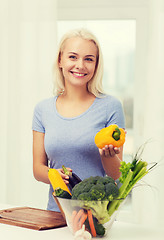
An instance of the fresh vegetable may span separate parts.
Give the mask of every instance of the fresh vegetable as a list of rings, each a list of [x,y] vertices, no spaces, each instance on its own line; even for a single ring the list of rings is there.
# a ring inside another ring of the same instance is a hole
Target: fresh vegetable
[[[114,184],[110,182],[111,183],[108,183],[105,185],[105,189],[106,195],[109,201],[111,201],[116,198],[118,197],[119,193],[119,188],[115,185],[117,184]]]
[[[68,185],[70,189],[71,191],[73,187],[77,184],[82,181],[75,173],[70,171],[63,165],[62,164],[62,169],[63,169],[65,174],[69,176],[69,183]]]
[[[140,151],[141,150],[141,154],[143,150],[144,149],[140,149],[139,149],[136,154],[132,162],[131,163],[127,163],[124,161],[121,162],[120,171],[122,173],[120,179],[119,177],[119,181],[123,184],[122,185],[119,189],[119,194],[116,200],[113,201],[109,204],[108,209],[109,216],[110,216],[115,212],[113,211],[117,210],[122,201],[127,197],[130,192],[139,180],[143,178],[149,171],[149,169],[147,169],[147,162],[143,161],[142,162]]]
[[[87,218],[87,213],[84,212],[84,213],[81,218],[80,221],[80,225],[79,223],[80,229],[82,227]]]
[[[106,145],[113,145],[115,147],[119,147],[123,145],[125,141],[125,133],[124,129],[120,128],[115,124],[114,124],[100,130],[96,135],[94,140],[97,147],[102,149]]]
[[[84,211],[83,209],[80,209],[75,216],[73,223],[74,227],[74,232],[75,232],[80,229],[80,225],[82,224],[79,224],[79,219],[81,219],[82,215],[83,217]]]
[[[102,224],[99,224],[96,218],[94,218],[90,209],[86,211],[86,210],[81,209],[78,211],[74,210],[72,213],[72,218],[71,222],[72,228],[74,233],[78,231],[82,228],[83,225],[85,225],[86,229],[88,229],[91,233],[93,237],[96,237],[97,235],[102,236],[105,234],[105,229]]]
[[[58,197],[67,199],[71,199],[71,196],[69,192],[68,194],[68,192],[64,190],[59,187],[55,189],[55,196]]]
[[[72,212],[72,222],[73,228],[75,232],[79,231],[81,226],[88,230],[88,231],[92,233],[92,236],[103,236],[105,233],[105,226],[102,225],[107,222],[111,219],[112,214],[117,210],[122,202],[128,195],[133,188],[139,180],[143,178],[153,167],[157,165],[157,163],[153,163],[153,165],[148,168],[147,163],[141,159],[144,145],[143,147],[142,145],[133,158],[131,162],[126,163],[126,162],[122,160],[120,168],[121,176],[118,181],[122,184],[119,188],[114,179],[108,176],[104,177],[96,176],[87,178],[75,185],[72,190],[71,200],[80,200],[78,201],[71,201],[72,208],[73,206],[77,210]]]
[[[71,223],[72,229],[74,233],[79,230],[79,229],[77,218],[75,223],[75,218],[77,214],[77,212],[75,209],[72,213],[71,220],[70,219]]]
[[[72,190],[72,199],[85,200],[83,201],[79,201],[78,204],[85,209],[91,209],[92,211],[93,216],[97,218],[98,222],[102,224],[108,221],[110,218],[107,207],[108,207],[109,201],[113,200],[113,199],[117,198],[118,194],[119,194],[118,187],[115,183],[114,179],[108,176],[104,177],[98,176],[94,177],[90,177],[84,180],[75,186]],[[111,191],[110,189],[111,186]]]
[[[102,224],[101,225],[95,217],[93,217],[94,226],[96,231],[96,234],[99,236],[104,236],[105,232],[105,228]]]
[[[101,224],[99,223],[97,219],[93,216],[93,220],[94,226],[96,232],[96,236],[100,236],[100,237],[104,236],[104,235],[106,231],[105,227]],[[88,218],[87,218],[84,224],[86,229],[90,232],[91,232],[90,224],[89,223]]]
[[[71,193],[68,188],[61,176],[59,172],[58,171],[58,170],[50,168],[48,171],[48,177],[52,186],[55,192],[56,187],[57,188],[62,188],[60,189],[67,191],[70,195]]]
[[[88,220],[91,232],[92,236],[95,237],[96,237],[96,232],[93,220],[92,212],[90,209],[86,212],[88,212]]]
[[[82,228],[83,225],[87,218],[87,213],[82,209],[81,209],[78,211],[74,210],[72,213],[72,219],[71,217],[72,221],[71,219],[72,228],[74,233]]]
[[[123,184],[118,188],[113,179],[109,177],[92,177],[85,179],[74,187],[72,191],[72,199],[84,200],[78,202],[79,207],[86,209],[90,209],[94,217],[93,220],[95,219],[94,224],[96,231],[97,235],[105,234],[105,230],[102,224],[103,224],[109,221],[112,215],[118,208],[122,202],[128,195],[133,188],[139,180],[143,178],[149,171],[152,167],[148,169],[147,166],[147,162],[143,161],[141,157],[143,150],[141,147],[137,152],[132,161],[128,163],[122,160],[120,168],[121,176],[118,181]],[[96,224],[100,226],[96,227]],[[98,233],[98,229],[100,229]]]

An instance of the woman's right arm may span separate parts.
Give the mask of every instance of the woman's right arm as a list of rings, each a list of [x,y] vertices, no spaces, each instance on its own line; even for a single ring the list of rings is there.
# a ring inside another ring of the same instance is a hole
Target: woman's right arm
[[[35,131],[33,131],[33,173],[36,180],[49,184],[50,184],[50,182],[48,178],[48,168],[49,170],[47,156],[45,152],[44,143],[44,133],[39,132]]]
[[[44,133],[35,131],[33,131],[33,173],[36,180],[49,184],[50,184],[50,182],[48,176],[48,169],[49,169],[48,165],[48,161],[44,146]],[[69,183],[68,179],[70,178],[65,174],[64,173],[63,169],[57,169],[59,172],[65,183],[67,184]],[[68,168],[68,170],[72,171],[72,169]]]

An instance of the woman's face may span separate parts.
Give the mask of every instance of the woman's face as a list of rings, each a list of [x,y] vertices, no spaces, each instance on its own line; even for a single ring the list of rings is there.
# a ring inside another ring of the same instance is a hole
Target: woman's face
[[[91,41],[82,39],[83,38],[78,37],[74,37],[66,40],[59,62],[59,66],[62,70],[63,75],[65,80],[65,84],[67,87],[69,83],[70,84],[76,86],[86,86],[87,84],[92,78],[95,72],[96,63],[97,59],[97,48],[95,44]]]

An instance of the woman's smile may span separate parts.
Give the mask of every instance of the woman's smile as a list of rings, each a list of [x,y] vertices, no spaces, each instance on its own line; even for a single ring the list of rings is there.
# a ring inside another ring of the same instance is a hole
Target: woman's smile
[[[86,73],[82,73],[78,72],[70,71],[73,76],[77,78],[82,78],[86,76],[87,74]]]

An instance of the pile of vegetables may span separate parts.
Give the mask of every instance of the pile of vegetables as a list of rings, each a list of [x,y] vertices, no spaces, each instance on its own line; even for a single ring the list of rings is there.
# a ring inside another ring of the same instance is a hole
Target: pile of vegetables
[[[148,164],[141,159],[144,146],[137,151],[135,156],[133,157],[132,162],[128,162],[122,161],[120,167],[121,176],[118,180],[118,184],[116,184],[115,180],[108,176],[103,177],[99,176],[94,177],[92,176],[83,180],[83,181],[75,174],[70,172],[63,166],[64,173],[70,176],[70,182],[68,187],[64,182],[57,170],[53,169],[49,169],[49,178],[54,190],[54,194],[56,197],[70,199],[80,201],[72,201],[72,204],[77,207],[78,205],[78,210],[74,210],[72,214],[72,223],[73,231],[75,232],[81,229],[84,224],[86,229],[91,233],[93,237],[100,236],[104,236],[105,232],[104,224],[108,222],[115,211],[119,208],[120,204],[124,201],[138,181],[142,179],[149,171],[152,167],[148,169]],[[115,134],[112,136],[115,136],[115,141],[119,141],[119,137],[121,136],[121,132],[115,125],[112,129]],[[101,146],[106,143],[107,139],[103,142],[101,134],[99,135],[101,142]],[[123,136],[121,144],[125,141],[123,133]],[[98,139],[97,142],[98,145]]]
[[[77,201],[78,205],[81,209],[72,213],[72,225],[75,232],[82,227],[83,224],[85,224],[86,228],[90,231],[93,237],[102,236],[106,233],[103,224],[109,221],[112,215],[119,207],[122,201],[126,198],[138,181],[144,177],[149,171],[147,167],[147,162],[143,161],[139,157],[137,153],[132,162],[128,162],[122,161],[120,166],[121,176],[118,181],[123,184],[119,187],[112,178],[108,176],[102,177],[98,176],[94,177],[90,177],[78,183],[73,187],[71,193],[67,186],[61,178],[62,182],[62,186],[55,180],[55,187],[53,183],[55,197],[56,196],[61,198],[82,200],[84,201]],[[50,175],[55,171],[50,169],[48,174]],[[52,182],[52,177],[50,177],[50,178]],[[60,173],[58,179],[60,178]],[[76,204],[76,200],[74,203]]]

